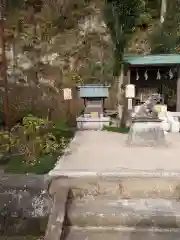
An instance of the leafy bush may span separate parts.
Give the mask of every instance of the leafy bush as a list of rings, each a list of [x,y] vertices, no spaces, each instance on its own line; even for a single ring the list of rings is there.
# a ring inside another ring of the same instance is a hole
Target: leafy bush
[[[7,131],[1,131],[0,134],[0,151],[1,153],[5,153],[9,152],[11,148],[15,147],[18,143],[18,138],[11,133],[10,133]]]
[[[60,138],[60,141],[58,142],[53,134],[50,130],[50,126],[52,129],[53,123],[45,119],[39,118],[32,115],[23,118],[23,123],[17,127],[17,130],[19,138],[19,143],[16,147],[17,151],[23,153],[25,156],[26,161],[30,161],[32,165],[35,164],[38,157],[44,155],[51,154],[57,151],[60,147],[64,149],[64,143],[63,138]]]
[[[10,133],[8,132],[0,132],[0,151],[7,152],[11,149],[11,154],[7,153],[5,163],[7,164],[5,168],[5,172],[22,173],[32,173],[43,174],[48,172],[54,165],[59,155],[62,154],[63,150],[66,146],[68,141],[73,135],[73,131],[70,130],[68,124],[64,121],[58,121],[55,125],[51,122],[46,119],[35,117],[37,116],[29,115],[24,117],[21,124],[17,124],[16,126],[12,128]]]
[[[11,133],[4,131],[0,132],[0,151],[5,152],[9,151],[9,149],[13,149],[13,152],[23,154],[28,162],[29,160],[33,165],[33,161],[36,161],[36,157],[44,155],[55,153],[59,148],[63,149],[65,147],[64,138],[61,136],[58,137],[58,142],[56,137],[51,130],[57,130],[53,125],[53,123],[45,119],[39,118],[32,115],[28,115],[28,116],[23,118],[22,124],[18,124],[12,129]]]
[[[61,121],[56,122],[54,127],[52,131],[53,134],[56,138],[59,143],[59,141],[62,137],[66,140],[64,141],[67,141],[73,137],[74,133],[71,129],[70,131],[70,128],[67,123],[68,122],[64,121],[60,120]]]

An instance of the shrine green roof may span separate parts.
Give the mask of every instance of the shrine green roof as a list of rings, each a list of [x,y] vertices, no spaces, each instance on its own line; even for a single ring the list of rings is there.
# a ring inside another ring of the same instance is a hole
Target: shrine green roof
[[[171,65],[180,64],[180,54],[162,54],[160,55],[144,55],[146,56],[128,55],[124,56],[124,62],[133,66],[133,65],[135,66],[139,65],[140,66],[147,65],[151,66],[149,65]]]

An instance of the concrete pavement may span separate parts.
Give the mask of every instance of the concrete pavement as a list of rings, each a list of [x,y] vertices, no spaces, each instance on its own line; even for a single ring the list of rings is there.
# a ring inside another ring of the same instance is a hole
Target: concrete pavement
[[[159,173],[164,175],[171,174],[180,175],[180,161],[178,156],[180,151],[180,134],[172,134],[170,133],[166,135],[168,147],[164,148],[134,147],[130,148],[126,146],[125,141],[128,135],[111,132],[99,131],[83,131],[77,133],[65,155],[60,159],[54,169],[48,174],[51,176],[78,176],[93,176],[104,173],[108,174],[112,173],[113,176],[117,174],[126,174],[130,173],[131,177],[134,173],[136,175],[140,172],[155,174]]]

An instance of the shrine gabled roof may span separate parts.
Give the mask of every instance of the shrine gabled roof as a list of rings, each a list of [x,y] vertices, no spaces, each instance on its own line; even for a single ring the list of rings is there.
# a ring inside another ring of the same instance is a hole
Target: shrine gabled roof
[[[156,65],[169,65],[180,64],[180,54],[162,54],[158,55],[147,55],[143,56],[133,55],[128,55],[124,56],[124,62],[133,66],[133,65],[135,66],[139,65],[140,66],[147,65],[151,66]]]

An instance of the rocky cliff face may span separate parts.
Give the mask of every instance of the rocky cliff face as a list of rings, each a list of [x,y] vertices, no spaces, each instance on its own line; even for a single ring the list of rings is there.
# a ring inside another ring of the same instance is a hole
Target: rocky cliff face
[[[45,5],[41,12],[35,16],[36,20],[36,26],[29,23],[27,19],[24,23],[23,30],[19,35],[15,42],[16,48],[16,57],[13,53],[14,49],[10,46],[11,50],[8,55],[13,61],[9,61],[9,73],[12,75],[21,71],[24,75],[28,75],[27,70],[34,68],[35,61],[40,62],[38,70],[40,81],[47,77],[52,79],[52,81],[58,81],[57,77],[49,76],[49,72],[59,72],[58,78],[61,78],[61,83],[69,84],[73,84],[77,82],[98,82],[111,81],[112,77],[110,71],[112,67],[112,47],[110,37],[103,19],[103,1],[98,4],[97,2],[81,0],[78,4],[72,4],[68,0],[64,7],[62,4],[63,0],[54,0],[49,2],[46,0],[49,5]],[[14,71],[13,64],[14,58],[16,58],[16,66],[19,70]],[[36,43],[33,42],[35,37],[33,32],[35,29]],[[28,82],[27,76],[24,80]]]

